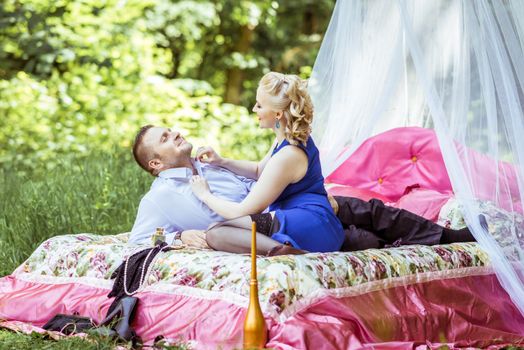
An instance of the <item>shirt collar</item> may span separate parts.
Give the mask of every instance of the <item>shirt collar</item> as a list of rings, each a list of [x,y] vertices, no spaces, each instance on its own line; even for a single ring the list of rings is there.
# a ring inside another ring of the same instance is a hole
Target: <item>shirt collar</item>
[[[166,179],[172,178],[185,179],[190,178],[193,174],[192,169],[187,167],[179,167],[167,169],[159,173],[158,177]],[[197,172],[201,176],[203,176],[202,169],[203,164],[201,162],[191,159],[191,161]]]

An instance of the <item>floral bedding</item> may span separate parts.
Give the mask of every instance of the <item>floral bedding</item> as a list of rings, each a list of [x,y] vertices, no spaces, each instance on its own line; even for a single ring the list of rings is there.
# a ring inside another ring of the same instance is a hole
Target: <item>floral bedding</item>
[[[511,212],[498,208],[491,201],[478,201],[473,204],[474,210],[482,215],[486,218],[490,234],[497,243],[503,250],[506,257],[510,260],[521,261],[522,251],[524,248],[524,216],[516,212]],[[463,214],[463,207],[456,199],[452,198],[442,207],[439,216],[438,223],[443,226],[456,229],[465,227],[466,223]]]
[[[317,253],[295,256],[258,257],[258,279],[260,300],[264,311],[277,317],[293,311],[300,305],[302,300],[319,293],[356,293],[373,287],[384,288],[393,281],[407,281],[410,276],[433,278],[440,276],[453,277],[450,271],[459,271],[489,269],[488,255],[475,243],[456,243],[451,245],[422,246],[414,245],[379,250],[375,249],[353,252]],[[102,280],[108,285],[112,273],[120,264],[125,257],[147,246],[132,246],[127,244],[128,234],[105,236],[90,234],[78,234],[53,237],[42,244],[14,274],[20,277],[36,276],[64,280],[84,281]],[[203,292],[216,292],[235,296],[243,303],[249,296],[250,256],[190,248],[184,248],[159,254],[147,280],[149,290],[183,290],[187,293],[188,289]],[[456,228],[464,225],[458,204],[454,202],[445,207],[439,220],[441,224]],[[490,229],[502,230],[499,222],[490,223]],[[498,217],[502,221],[508,218]]]
[[[320,253],[295,256],[260,257],[257,261],[260,298],[267,311],[278,314],[297,301],[319,289],[336,289],[354,286],[395,277],[407,276],[417,273],[448,270],[457,268],[486,266],[488,259],[487,255],[474,243],[465,243],[437,246],[407,246],[396,248],[377,250],[373,249],[348,253]],[[126,245],[128,234],[112,236],[101,236],[89,234],[56,236],[43,243],[20,268],[17,273],[75,278],[86,277],[108,280],[113,272],[120,264],[123,259],[139,247]],[[213,251],[186,248],[162,253],[156,261],[147,282],[149,286],[161,281],[174,285],[193,287],[210,291],[227,291],[247,298],[249,294],[250,256]]]

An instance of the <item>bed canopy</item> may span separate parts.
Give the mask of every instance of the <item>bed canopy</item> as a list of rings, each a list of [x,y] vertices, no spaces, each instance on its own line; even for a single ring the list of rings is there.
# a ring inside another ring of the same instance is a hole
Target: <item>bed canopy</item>
[[[515,218],[522,214],[524,186],[524,2],[519,0],[463,1],[453,0],[428,1],[408,0],[344,0],[337,3],[314,67],[309,86],[315,107],[314,137],[321,150],[324,174],[328,175],[340,166],[366,138],[396,127],[420,126],[435,130],[455,196],[463,207],[465,218],[477,241],[488,254],[500,282],[524,316],[524,234],[514,218],[502,235],[494,237],[486,231],[479,202],[489,200]]]

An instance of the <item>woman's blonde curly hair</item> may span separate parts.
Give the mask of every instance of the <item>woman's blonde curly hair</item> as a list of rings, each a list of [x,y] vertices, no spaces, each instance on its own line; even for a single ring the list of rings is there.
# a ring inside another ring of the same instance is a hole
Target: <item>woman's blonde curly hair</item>
[[[282,110],[286,121],[285,136],[290,144],[297,145],[299,142],[306,146],[308,138],[311,132],[311,126],[313,119],[313,105],[310,97],[307,91],[307,81],[302,79],[296,75],[290,75],[274,72],[269,72],[263,76],[259,83],[259,87],[264,91],[270,95],[270,107],[276,110]]]

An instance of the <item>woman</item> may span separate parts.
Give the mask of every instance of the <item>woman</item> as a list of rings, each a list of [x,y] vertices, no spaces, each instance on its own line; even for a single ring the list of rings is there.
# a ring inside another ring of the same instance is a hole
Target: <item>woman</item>
[[[240,175],[258,180],[249,195],[240,203],[229,202],[212,195],[205,179],[195,176],[191,179],[193,193],[210,208],[226,219],[235,219],[214,226],[207,231],[206,239],[210,247],[219,250],[242,253],[249,252],[251,244],[250,240],[251,220],[257,221],[257,243],[258,253],[271,255],[287,253],[298,253],[297,249],[315,252],[326,252],[339,250],[344,239],[343,229],[328,200],[320,165],[319,153],[310,135],[313,116],[313,106],[306,89],[306,82],[295,75],[286,75],[274,72],[270,72],[261,79],[257,92],[257,101],[253,110],[258,116],[260,127],[273,129],[276,141],[260,163],[221,158],[213,149],[208,147],[197,150],[197,157],[200,161],[226,168]],[[260,214],[268,207],[269,213]]]

